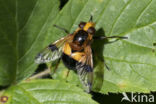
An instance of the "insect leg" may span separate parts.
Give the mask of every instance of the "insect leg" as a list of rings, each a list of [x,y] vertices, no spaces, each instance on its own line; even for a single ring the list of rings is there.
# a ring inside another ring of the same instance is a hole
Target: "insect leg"
[[[52,74],[54,74],[55,73],[57,69],[61,59],[58,59],[57,63],[56,64]],[[51,67],[52,67],[52,66],[51,65]]]
[[[98,58],[104,63],[104,67],[105,66],[107,70],[111,70],[110,69],[107,65],[104,59]]]
[[[101,40],[109,38],[113,38],[124,39],[128,39],[128,37],[116,36],[112,36],[108,37],[104,36],[94,36],[93,39],[97,39]]]
[[[70,70],[68,70],[65,78],[66,82],[68,82],[67,78],[68,78]]]
[[[104,60],[104,64],[107,70],[111,70],[110,69],[105,62]]]
[[[54,24],[53,26],[59,29],[64,31],[65,33],[69,34],[68,30],[66,30],[66,29],[61,27]]]
[[[66,76],[66,80],[68,78],[70,70],[68,70]]]

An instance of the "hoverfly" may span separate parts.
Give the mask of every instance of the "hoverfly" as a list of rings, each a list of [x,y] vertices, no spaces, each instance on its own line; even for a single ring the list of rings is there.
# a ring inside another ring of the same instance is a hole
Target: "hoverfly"
[[[57,59],[62,59],[63,62],[65,66],[69,69],[76,71],[78,75],[80,80],[85,88],[86,92],[90,92],[92,86],[93,76],[93,62],[91,45],[94,38],[94,35],[96,31],[95,28],[95,24],[92,20],[92,16],[91,16],[89,21],[87,22],[80,22],[77,29],[71,34],[69,34],[61,39],[56,41],[48,46],[36,56],[35,62],[38,63],[44,63],[56,60]],[[102,36],[104,37],[95,37],[96,39],[98,38],[102,39],[109,38],[123,38],[125,37],[116,36],[106,37]],[[56,27],[63,30],[67,33],[68,33],[67,30],[64,29],[55,25],[55,27]]]

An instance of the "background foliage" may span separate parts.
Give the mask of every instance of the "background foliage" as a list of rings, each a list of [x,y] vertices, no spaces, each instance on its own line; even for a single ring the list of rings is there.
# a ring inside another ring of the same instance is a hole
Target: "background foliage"
[[[117,93],[120,92],[148,92],[156,90],[156,51],[155,53],[156,33],[156,0],[69,0],[65,6],[59,11],[60,2],[57,0],[15,0],[0,0],[0,72],[0,86],[10,86],[3,95],[9,96],[9,103],[17,104],[26,101],[25,103],[44,103],[46,104],[51,102],[59,103],[59,102],[75,104],[76,102],[81,103],[80,100],[85,99],[86,103],[97,103],[92,100],[90,95],[86,94],[83,90],[76,86],[81,86],[76,74],[70,70],[69,78],[66,78],[66,74],[67,70],[61,62],[55,74],[51,76],[56,80],[50,80],[41,79],[43,80],[24,81],[34,73],[38,65],[34,63],[34,58],[38,52],[50,43],[66,35],[64,32],[53,27],[53,24],[64,27],[72,33],[77,27],[80,21],[88,21],[92,13],[93,17],[93,20],[96,24],[97,35],[102,35],[111,36],[116,35],[129,37],[125,40],[116,40],[94,41],[93,45],[94,59],[94,82],[93,91],[105,94],[109,92]],[[105,70],[104,61],[111,70]],[[72,86],[75,92],[71,89],[68,90],[69,93],[63,90],[70,88]],[[60,85],[60,90],[53,90],[50,88],[56,88]],[[71,96],[74,92],[78,99],[75,99]],[[37,97],[42,97],[45,96],[42,100]],[[60,99],[63,95],[65,99]],[[83,99],[80,95],[84,95]],[[21,97],[21,94],[26,96]],[[42,87],[44,89],[37,89]],[[56,95],[54,99],[53,94]],[[64,82],[68,80],[68,83]],[[46,86],[47,83],[50,86]],[[29,101],[26,99],[32,99]]]

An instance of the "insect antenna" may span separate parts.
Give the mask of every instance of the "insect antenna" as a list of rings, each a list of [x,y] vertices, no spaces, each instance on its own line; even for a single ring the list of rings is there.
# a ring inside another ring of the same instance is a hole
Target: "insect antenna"
[[[61,27],[54,24],[53,26],[59,29],[64,31],[65,33],[69,34],[69,31],[64,28]]]
[[[94,36],[93,39],[100,39],[101,40],[109,38],[113,38],[124,39],[128,39],[128,37],[116,36],[112,36],[108,37],[104,36]]]

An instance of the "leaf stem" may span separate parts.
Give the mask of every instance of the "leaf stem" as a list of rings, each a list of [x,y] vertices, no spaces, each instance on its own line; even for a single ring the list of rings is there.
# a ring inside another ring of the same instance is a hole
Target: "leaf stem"
[[[35,79],[42,78],[42,77],[47,75],[50,74],[51,70],[50,72],[50,68],[47,68],[47,69],[39,73],[34,75],[27,79],[27,80],[31,80]]]

